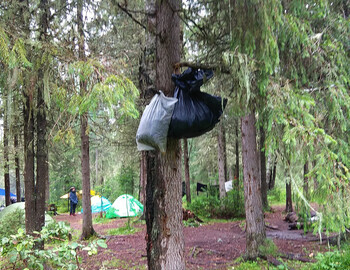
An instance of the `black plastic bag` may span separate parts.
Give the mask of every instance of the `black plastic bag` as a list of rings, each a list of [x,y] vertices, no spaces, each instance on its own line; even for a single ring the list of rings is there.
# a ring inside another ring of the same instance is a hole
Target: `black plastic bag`
[[[174,96],[179,100],[175,105],[168,132],[168,137],[179,138],[190,138],[199,136],[211,130],[218,123],[220,118],[227,103],[227,99],[223,99],[220,97],[211,95],[200,91],[200,87],[206,79],[210,79],[213,75],[212,70],[200,70],[189,68],[180,75],[173,74],[172,78],[176,86]]]

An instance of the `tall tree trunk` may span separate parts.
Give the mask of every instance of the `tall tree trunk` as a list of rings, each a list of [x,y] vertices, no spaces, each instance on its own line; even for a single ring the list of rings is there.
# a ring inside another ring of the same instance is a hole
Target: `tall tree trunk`
[[[36,80],[35,75],[25,79],[23,90],[23,123],[24,121],[23,130],[23,139],[24,161],[24,185],[25,207],[25,228],[27,234],[31,234],[36,230],[35,223],[36,214],[35,209],[35,192],[34,159],[34,112],[33,114],[34,106],[34,99],[33,101],[35,90]],[[24,15],[29,13],[29,9],[28,2],[24,0],[20,0],[20,14],[22,14],[21,21],[21,25],[24,30],[26,36],[28,39],[30,35],[29,24],[29,17]]]
[[[183,138],[183,143],[184,163],[185,177],[186,195],[186,199],[188,203],[191,203],[191,197],[190,182],[190,178],[189,163],[188,146],[188,142],[186,138],[184,140]]]
[[[218,126],[218,139],[217,137],[218,143],[218,167],[219,187],[219,191],[220,199],[222,199],[226,196],[225,183],[227,179],[227,175],[226,154],[226,150],[225,133],[225,129],[223,125],[222,121],[221,121]]]
[[[36,221],[36,230],[39,232],[45,223],[45,214],[46,190],[46,186],[48,179],[48,153],[46,137],[46,107],[43,98],[44,85],[42,81],[43,77],[40,70],[38,75],[39,83],[38,92],[37,99],[38,97],[37,112],[37,143],[36,166],[36,183],[35,187]]]
[[[84,210],[83,213],[83,221],[81,239],[87,239],[94,235],[95,233],[92,223],[91,203],[90,188],[91,190],[90,181],[90,168],[89,145],[89,135],[87,134],[88,126],[88,114],[84,113],[80,118],[81,132],[80,137],[81,135],[81,152],[82,158],[81,156],[82,179],[82,189],[83,193],[82,200],[82,206]]]
[[[7,97],[5,96],[3,100],[4,102],[4,109],[3,130],[3,143],[4,151],[3,149],[4,161],[4,176],[5,196],[5,205],[7,206],[11,204],[10,197],[10,184],[9,163],[9,154],[8,137],[8,133],[9,129],[8,128],[8,114],[7,109],[8,111],[7,104]]]
[[[146,198],[146,192],[147,174],[147,164],[146,155],[146,151],[141,151],[140,166],[140,181],[139,198],[141,203],[145,206]]]
[[[261,185],[258,159],[259,161],[256,143],[256,138],[255,117],[254,112],[242,117],[242,122],[241,126],[242,132],[242,152],[243,162],[244,184],[245,205],[246,221],[246,255],[248,259],[255,259],[259,254],[259,246],[263,245],[266,237],[264,218],[261,195]]]
[[[99,156],[98,151],[98,150],[96,147],[95,152],[95,182],[97,186],[99,184],[98,175],[98,154]]]
[[[80,126],[81,148],[81,158],[82,180],[82,186],[83,194],[82,198],[83,214],[83,221],[81,239],[87,239],[94,235],[95,233],[92,222],[90,191],[91,187],[90,178],[90,166],[89,145],[88,122],[88,113],[86,112],[80,116]],[[85,51],[84,47],[85,43],[83,19],[83,12],[84,0],[77,0],[77,25],[79,38],[78,42],[79,52],[79,58],[82,62],[86,60]],[[80,93],[82,97],[86,95],[87,90],[86,89],[87,86],[85,81],[80,81]]]
[[[292,197],[292,190],[291,183],[292,182],[288,181],[286,183],[286,207],[285,211],[286,213],[293,212]]]
[[[184,250],[184,242],[182,220],[182,202],[181,162],[181,154],[179,140],[168,138],[167,150],[165,154],[157,152],[155,157],[156,171],[154,178],[147,177],[147,191],[149,186],[154,186],[153,195],[151,198],[152,203],[147,203],[146,209],[147,213],[147,248],[148,268],[153,270],[164,269],[173,269],[180,270],[185,269]],[[156,80],[156,89],[162,89],[166,95],[172,96],[174,87],[171,79],[171,75],[173,71],[173,65],[180,60],[181,47],[180,36],[180,20],[177,12],[180,8],[181,1],[175,0],[165,0],[163,1],[156,1],[156,31],[157,35],[156,40],[156,61],[157,65]],[[150,199],[147,193],[147,200]]]
[[[157,169],[158,166],[156,157],[157,153],[154,151],[143,151],[145,156],[146,166],[146,172],[147,170],[146,177],[147,177],[146,184],[146,197],[145,208],[144,212],[146,217],[146,225],[147,229],[146,236],[148,268],[151,269],[155,269],[155,259],[156,261],[155,255],[152,254],[153,247],[153,243],[152,234],[154,229],[155,215],[159,215],[154,206],[155,204],[155,197],[156,189],[155,191],[156,184],[159,180]]]
[[[18,152],[18,136],[17,132],[14,136],[14,145],[15,159],[14,157],[15,165],[16,185],[16,190],[17,202],[20,202],[21,200],[21,191],[20,174],[20,166]]]
[[[35,229],[35,189],[34,180],[35,182],[34,173],[34,120],[32,99],[34,90],[31,85],[24,91],[24,98],[25,102],[23,111],[24,121],[24,175],[25,197],[25,225],[27,234],[31,234]]]
[[[268,208],[267,191],[266,171],[266,164],[265,145],[265,131],[263,125],[261,125],[260,128],[260,160],[261,180],[261,191],[263,207],[266,209]]]
[[[277,165],[277,161],[276,157],[273,157],[273,161],[271,170],[272,170],[270,177],[269,184],[269,190],[272,190],[275,186],[276,173]]]
[[[239,121],[237,120],[235,132],[236,132],[235,152],[236,158],[235,166],[234,181],[234,188],[236,192],[236,200],[238,204],[238,202],[240,198],[239,193],[240,193],[239,186],[239,171],[240,173],[239,164]]]
[[[304,165],[304,175],[303,190],[303,194],[308,201],[309,199],[309,180],[307,176],[306,175],[308,174],[309,170],[308,161],[306,161]]]
[[[40,231],[45,224],[45,217],[46,187],[48,179],[48,154],[46,134],[47,123],[46,116],[46,105],[44,99],[44,64],[41,64],[37,74],[38,76],[37,93],[36,130],[37,134],[36,138],[37,140],[36,144],[37,148],[36,159],[36,170],[35,197],[35,230]],[[46,42],[46,35],[48,28],[49,8],[47,0],[40,0],[40,4],[39,6],[41,15],[40,18],[40,33],[39,40],[42,44]],[[40,248],[44,248],[42,244]]]
[[[269,153],[268,154],[266,169],[266,178],[268,191],[270,189],[269,186],[270,182],[270,178],[272,174],[272,168],[273,170],[272,165],[273,167],[272,160],[272,155],[273,154]]]
[[[317,178],[315,175],[313,179],[314,185],[314,192],[318,189],[318,185]],[[312,168],[314,169],[316,166],[316,160],[313,160],[312,163]]]

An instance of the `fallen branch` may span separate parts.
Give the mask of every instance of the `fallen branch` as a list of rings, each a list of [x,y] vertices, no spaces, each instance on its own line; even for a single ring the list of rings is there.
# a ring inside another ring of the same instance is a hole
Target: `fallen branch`
[[[198,246],[194,246],[190,257],[193,257],[194,254],[197,247]]]
[[[315,260],[303,257],[302,258],[300,254],[280,254],[280,257],[286,259],[290,260],[294,260],[302,262],[306,262],[308,263],[315,262]]]
[[[229,262],[227,261],[208,261],[204,262],[194,261],[190,259],[186,261],[186,262],[197,265],[206,265],[204,266],[208,267],[208,265],[213,264],[217,265],[222,264],[226,264]]]
[[[276,226],[273,226],[265,224],[265,227],[273,230],[278,230],[280,229]]]

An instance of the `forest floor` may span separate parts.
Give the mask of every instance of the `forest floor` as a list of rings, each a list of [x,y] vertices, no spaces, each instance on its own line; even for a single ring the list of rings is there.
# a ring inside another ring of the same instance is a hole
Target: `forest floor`
[[[244,220],[233,221],[205,224],[195,227],[184,227],[186,269],[233,269],[237,262],[233,261],[244,254],[246,244],[244,228],[245,224]],[[83,259],[81,266],[84,269],[94,270],[107,269],[123,269],[127,270],[134,269],[147,269],[147,257],[145,236],[146,232],[146,225],[138,223],[132,225],[140,231],[130,235],[108,235],[109,230],[125,226],[127,219],[114,219],[109,222],[102,224],[93,224],[94,228],[97,233],[106,237],[107,249],[99,248],[98,254],[90,257],[82,253]],[[272,240],[278,248],[277,252],[280,258],[292,258],[298,261],[308,261],[313,260],[315,255],[319,252],[325,251],[329,248],[325,240],[321,245],[318,237],[310,233],[304,234],[303,230],[288,230],[288,224],[284,219],[285,215],[283,212],[284,207],[280,206],[273,206],[271,212],[265,213],[266,232],[267,238]],[[66,214],[60,214],[54,218],[58,221],[67,221],[74,230],[76,234],[80,234],[82,225],[82,214],[73,217]],[[269,262],[274,261],[274,258],[270,258]]]

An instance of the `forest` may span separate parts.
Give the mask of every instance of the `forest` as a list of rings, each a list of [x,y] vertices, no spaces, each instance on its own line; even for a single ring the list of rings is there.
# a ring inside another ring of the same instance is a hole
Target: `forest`
[[[1,0],[0,5],[0,172],[4,180],[0,182],[0,242],[0,269],[162,269],[166,270],[197,269],[350,269],[350,245],[346,242],[350,232],[350,4],[348,0],[60,0]],[[136,217],[108,219],[106,212],[82,211],[92,208],[92,195],[114,202],[125,193],[133,197],[144,207]],[[73,186],[78,191],[77,215],[72,216],[69,195]],[[22,204],[23,208],[2,216],[8,206]],[[146,142],[139,139],[142,132],[148,136]]]

